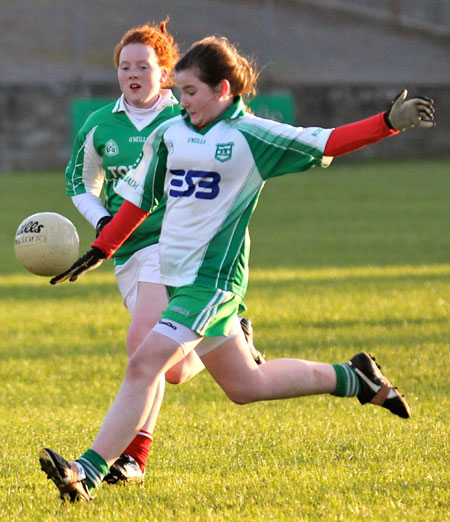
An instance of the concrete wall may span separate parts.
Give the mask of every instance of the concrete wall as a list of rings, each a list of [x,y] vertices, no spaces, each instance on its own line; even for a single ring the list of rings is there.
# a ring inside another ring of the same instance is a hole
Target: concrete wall
[[[350,12],[339,7],[344,2],[301,0],[167,0],[162,2],[110,0],[0,0],[0,26],[2,37],[0,52],[0,171],[62,169],[70,154],[71,130],[70,105],[73,98],[91,96],[117,97],[119,93],[112,58],[113,47],[127,28],[149,20],[159,21],[170,15],[169,28],[184,52],[192,42],[208,34],[223,34],[236,43],[245,54],[253,55],[261,69],[260,92],[285,89],[295,95],[297,102],[297,125],[333,126],[367,116],[385,108],[387,102],[403,87],[409,88],[411,94],[427,94],[435,97],[438,127],[430,132],[418,130],[355,154],[354,158],[381,155],[400,157],[450,156],[450,37],[369,16],[361,12]]]

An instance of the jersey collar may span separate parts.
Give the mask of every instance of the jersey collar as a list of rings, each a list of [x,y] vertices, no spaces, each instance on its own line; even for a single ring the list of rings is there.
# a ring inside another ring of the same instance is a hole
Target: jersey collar
[[[244,103],[242,97],[237,97],[235,102],[221,115],[215,120],[204,127],[200,129],[200,128],[192,124],[189,115],[185,109],[181,109],[181,114],[183,118],[187,125],[188,125],[198,132],[204,134],[210,130],[214,125],[223,120],[235,120],[244,116],[246,112],[245,104]]]
[[[157,110],[159,111],[167,107],[178,103],[178,101],[170,89],[161,89],[160,94],[161,96],[159,100],[151,109]],[[125,98],[123,93],[116,102],[112,110],[113,113],[121,112],[125,112]]]

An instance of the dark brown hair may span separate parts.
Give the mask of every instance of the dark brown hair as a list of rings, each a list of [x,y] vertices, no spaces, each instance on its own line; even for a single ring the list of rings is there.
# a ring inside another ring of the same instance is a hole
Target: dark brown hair
[[[168,76],[164,84],[171,84],[173,76],[173,68],[179,58],[178,46],[174,42],[174,40],[167,30],[166,26],[169,20],[168,18],[157,25],[148,23],[129,29],[123,36],[120,41],[116,46],[114,50],[114,64],[117,69],[119,65],[120,54],[123,48],[129,44],[139,43],[150,46],[153,48],[158,58],[159,66],[164,67],[168,70]]]
[[[175,67],[176,72],[192,68],[197,68],[199,72],[199,77],[201,81],[207,84],[211,87],[217,86],[221,80],[225,79],[229,81],[232,96],[241,96],[247,99],[254,97],[256,93],[256,84],[259,74],[251,60],[241,55],[235,46],[225,37],[210,36],[199,41],[193,44],[186,54],[179,60]]]

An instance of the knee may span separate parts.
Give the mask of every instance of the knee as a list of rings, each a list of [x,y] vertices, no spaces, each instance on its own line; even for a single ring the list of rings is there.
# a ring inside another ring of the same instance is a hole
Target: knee
[[[162,368],[164,364],[164,358],[166,354],[160,348],[142,340],[138,345],[134,351],[128,353],[128,361],[126,373],[127,378],[134,381],[143,379],[148,381],[152,380],[162,373]]]
[[[186,380],[183,375],[183,371],[181,369],[181,371],[176,367],[172,367],[174,368],[171,368],[166,372],[165,377],[166,381],[170,384],[176,385],[181,384],[186,381]]]
[[[126,371],[126,378],[130,380],[135,381],[142,379],[147,379],[148,378],[146,365],[144,365],[139,356],[139,354],[129,354],[129,359]]]
[[[247,388],[244,386],[232,386],[224,389],[224,391],[228,398],[234,403],[238,405],[244,405],[257,401],[256,397],[252,390]]]
[[[187,382],[193,378],[199,371],[201,371],[204,367],[197,355],[193,351],[184,358],[173,366],[166,372],[165,376],[168,383],[173,384],[181,384]]]
[[[202,368],[195,366],[190,365],[186,359],[184,359],[178,363],[168,370],[165,375],[166,379],[168,383],[176,385],[185,383],[192,379]]]

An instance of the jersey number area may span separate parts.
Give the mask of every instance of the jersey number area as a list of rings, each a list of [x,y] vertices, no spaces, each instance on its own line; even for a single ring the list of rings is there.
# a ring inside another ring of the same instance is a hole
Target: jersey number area
[[[216,198],[220,192],[219,183],[221,179],[219,173],[215,172],[192,170],[187,171],[175,169],[176,170],[169,170],[173,177],[170,182],[171,190],[170,188],[169,195],[173,197],[189,197],[193,196],[199,199],[206,199],[211,200]]]

